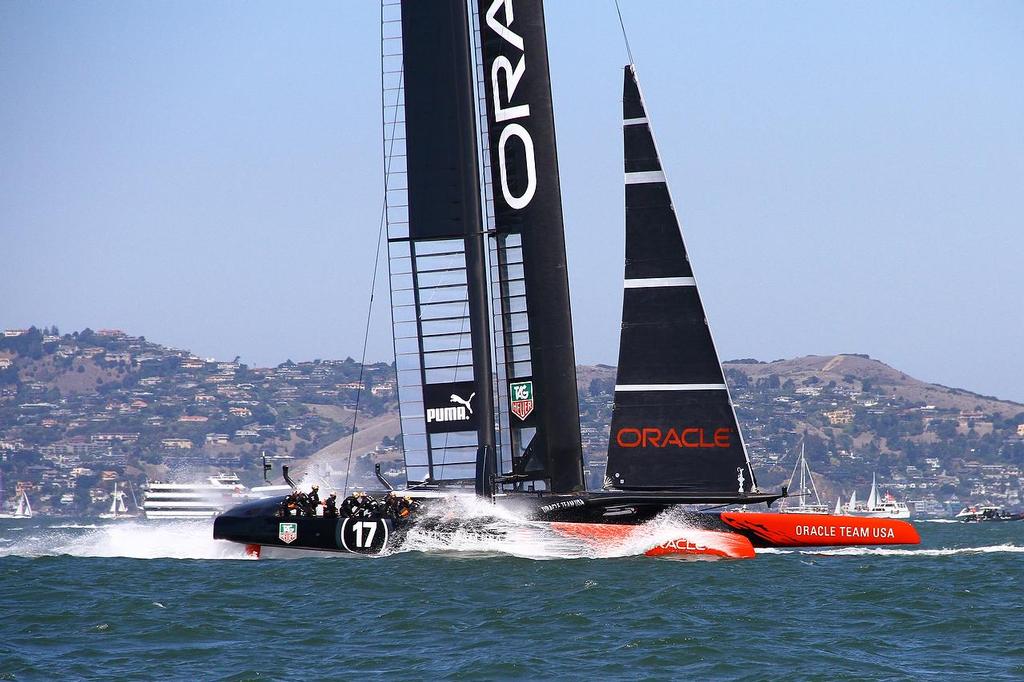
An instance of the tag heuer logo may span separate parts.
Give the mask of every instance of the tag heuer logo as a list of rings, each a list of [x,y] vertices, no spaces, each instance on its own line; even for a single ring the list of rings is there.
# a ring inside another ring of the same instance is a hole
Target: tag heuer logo
[[[525,381],[510,383],[511,412],[521,420],[525,420],[532,412],[534,408],[534,400],[533,385],[532,381]]]
[[[297,539],[297,523],[279,523],[279,539],[288,545]]]

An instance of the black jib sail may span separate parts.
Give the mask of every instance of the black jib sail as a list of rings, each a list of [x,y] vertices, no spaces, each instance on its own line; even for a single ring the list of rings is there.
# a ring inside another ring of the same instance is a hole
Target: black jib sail
[[[506,482],[532,481],[535,488],[567,493],[584,489],[574,352],[543,6],[540,0],[479,0],[479,25],[493,217],[491,277],[499,376],[498,396],[503,424],[507,429],[511,475],[501,479]]]
[[[382,13],[386,209],[393,326],[403,441],[408,485],[456,483],[482,488],[477,464],[493,452],[494,428],[485,255],[481,216],[472,65],[466,0],[384,1]]]
[[[624,297],[621,337],[605,488],[624,490],[679,490],[721,495],[730,492],[741,497],[757,488],[744,448],[730,396],[688,257],[633,65],[625,67],[623,111],[624,121],[626,236]]]

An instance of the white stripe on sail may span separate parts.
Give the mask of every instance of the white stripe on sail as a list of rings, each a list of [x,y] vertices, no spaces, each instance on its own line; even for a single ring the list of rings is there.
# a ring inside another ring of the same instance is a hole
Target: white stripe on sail
[[[667,277],[665,278],[637,278],[624,280],[624,288],[642,288],[665,287],[680,287],[697,286],[694,277]]]
[[[615,390],[616,392],[660,391],[691,391],[714,390],[725,390],[727,386],[723,383],[703,384],[644,384],[616,385]]]
[[[625,173],[625,184],[634,184],[666,182],[664,171],[631,172]]]
[[[640,125],[649,123],[647,117],[639,117],[637,118],[623,119],[623,126],[632,125]]]

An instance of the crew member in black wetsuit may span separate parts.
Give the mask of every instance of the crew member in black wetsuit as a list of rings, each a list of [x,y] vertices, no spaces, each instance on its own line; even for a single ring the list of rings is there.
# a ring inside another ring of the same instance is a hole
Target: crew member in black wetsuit
[[[398,515],[398,503],[399,499],[393,491],[389,491],[382,500],[382,509],[383,515],[392,519],[396,519]]]
[[[374,498],[366,493],[361,491],[360,493],[357,493],[359,501],[359,507],[357,515],[364,518],[373,516],[379,503]]]
[[[290,516],[294,513],[298,514],[298,504],[297,491],[294,491],[286,496],[282,501],[278,511],[279,516]]]
[[[297,509],[296,514],[300,516],[305,515],[312,515],[310,512],[311,508],[309,504],[309,497],[306,493],[299,491],[295,492],[296,498],[296,507]]]
[[[342,517],[350,518],[355,517],[358,513],[360,506],[359,496],[363,493],[357,492],[349,496],[343,501],[340,509],[340,513]]]
[[[338,518],[337,497],[336,493],[331,493],[323,503],[324,511],[324,517],[329,518]]]
[[[309,516],[316,516],[318,507],[320,506],[319,491],[319,487],[316,485],[312,485],[311,492],[308,497],[309,511],[310,509]]]

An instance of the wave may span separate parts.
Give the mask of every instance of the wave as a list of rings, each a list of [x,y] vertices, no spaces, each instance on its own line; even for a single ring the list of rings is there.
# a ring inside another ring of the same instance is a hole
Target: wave
[[[890,556],[933,557],[978,554],[1003,553],[1024,553],[1024,547],[1011,544],[1002,544],[978,547],[939,548],[931,549],[913,549],[889,547],[787,548],[757,548],[756,553],[761,554],[794,554],[834,556]]]

